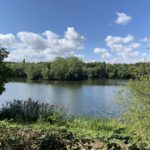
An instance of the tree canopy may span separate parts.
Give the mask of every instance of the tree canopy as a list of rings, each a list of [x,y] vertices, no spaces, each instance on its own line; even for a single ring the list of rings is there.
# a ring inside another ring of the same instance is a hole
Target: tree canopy
[[[8,72],[8,69],[5,64],[3,60],[4,60],[4,57],[5,59],[8,55],[8,51],[7,53],[6,49],[2,48],[0,50],[0,93],[1,95],[4,90],[5,90],[4,85],[5,85]]]
[[[150,74],[150,64],[149,62],[145,63],[127,64],[111,64],[103,62],[92,62],[86,63],[84,62],[80,59],[76,57],[69,57],[67,58],[57,57],[54,61],[50,62],[29,63],[29,62],[24,63],[24,62],[17,63],[13,62],[7,62],[8,69],[9,67],[12,73],[8,76],[17,77],[21,77],[33,80],[41,79],[48,80],[74,80],[93,79],[107,78],[118,79],[134,79],[140,77],[144,74],[146,74],[144,75]]]

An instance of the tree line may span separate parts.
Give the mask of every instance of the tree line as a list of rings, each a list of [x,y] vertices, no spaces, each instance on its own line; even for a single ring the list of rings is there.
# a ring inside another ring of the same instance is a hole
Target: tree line
[[[9,69],[9,77],[17,77],[26,78],[32,80],[36,80],[40,79],[47,80],[74,80],[93,79],[98,79],[102,78],[107,79],[107,78],[118,79],[128,79],[141,77],[141,76],[150,74],[150,62],[145,63],[127,64],[111,64],[103,62],[92,62],[86,63],[84,62],[80,59],[76,57],[69,57],[67,58],[57,57],[54,61],[50,62],[45,62],[33,63],[25,62],[25,60],[22,60],[24,61],[19,63],[13,62],[7,62],[7,64],[6,64]]]

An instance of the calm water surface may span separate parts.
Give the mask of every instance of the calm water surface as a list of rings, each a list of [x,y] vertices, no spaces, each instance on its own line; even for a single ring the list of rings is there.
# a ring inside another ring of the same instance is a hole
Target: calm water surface
[[[106,80],[100,81],[102,80],[94,81],[86,81],[62,82],[54,81],[44,82],[40,81],[36,82],[16,81],[12,81],[8,82],[5,86],[6,87],[6,91],[0,96],[0,105],[5,104],[7,100],[8,101],[13,101],[14,99],[21,100],[28,100],[26,99],[31,98],[34,100],[38,100],[41,102],[46,102],[52,104],[59,105],[63,105],[65,109],[67,109],[68,113],[70,113],[74,115],[100,115],[104,116],[105,115],[110,116],[118,114],[118,107],[114,102],[114,98],[117,92],[126,85],[127,81],[113,80]]]

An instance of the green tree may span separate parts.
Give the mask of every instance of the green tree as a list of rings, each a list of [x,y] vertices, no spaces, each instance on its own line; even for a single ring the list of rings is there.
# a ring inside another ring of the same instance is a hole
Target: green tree
[[[46,80],[50,79],[50,64],[46,63],[45,63],[41,66],[43,66],[42,69],[42,73],[41,71],[42,77],[45,81]]]
[[[104,78],[127,79],[133,79],[139,78],[144,75],[146,75],[150,73],[150,63],[146,63],[126,64],[106,64],[101,62],[97,62],[83,63],[79,58],[75,57],[69,57],[65,59],[60,57],[58,57],[53,62],[49,62],[29,63],[25,62],[27,63],[22,62],[18,63],[12,62],[7,62],[7,67],[10,68],[12,72],[8,75],[11,77],[27,77],[31,79],[37,79],[41,78],[45,80],[51,79],[62,80],[75,80],[91,78],[94,79]]]
[[[4,90],[5,90],[4,86],[7,80],[6,81],[8,73],[8,69],[5,64],[3,60],[4,60],[4,57],[5,59],[8,55],[8,51],[7,53],[6,49],[2,48],[0,50],[0,93],[1,95]]]
[[[106,74],[105,76],[105,63],[95,62],[91,62],[93,63],[89,63],[85,64],[86,68],[84,67],[85,72],[87,77],[90,78],[96,78],[94,79],[101,78],[105,78]]]
[[[24,58],[22,63],[26,63],[25,58]]]
[[[83,75],[83,64],[82,60],[78,59],[80,58],[74,57],[68,57],[66,60],[66,61],[68,68],[67,74],[66,74],[68,79],[71,80],[82,79]]]
[[[129,65],[125,64],[118,64],[116,65],[117,71],[117,77],[123,79],[127,79],[131,78],[131,73],[129,71]]]
[[[65,59],[61,57],[58,57],[52,62],[51,67],[51,71],[53,75],[53,78],[59,80],[65,80],[66,79],[66,75],[68,71],[68,69],[67,64]]]
[[[27,79],[32,80],[36,79],[40,79],[42,77],[41,72],[41,68],[40,64],[36,64],[36,65],[32,63],[30,63],[26,65],[25,69],[25,73],[27,77]]]
[[[108,77],[109,78],[113,78],[117,77],[117,71],[115,65],[109,64],[107,64],[106,67],[106,73]]]

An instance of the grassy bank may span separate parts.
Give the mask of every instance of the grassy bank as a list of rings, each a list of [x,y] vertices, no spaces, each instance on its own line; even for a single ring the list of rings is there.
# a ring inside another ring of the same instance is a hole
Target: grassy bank
[[[27,101],[16,101],[9,103],[1,109],[0,114],[0,143],[1,148],[14,150],[27,149],[42,149],[46,150],[51,149],[96,149],[96,148],[103,149],[148,149],[149,144],[142,142],[142,139],[139,139],[137,132],[138,132],[125,123],[113,119],[95,118],[86,118],[66,116],[62,108],[62,107],[50,105],[33,101],[30,99]]]
[[[93,120],[89,120],[81,118],[75,118],[77,119],[72,119],[68,120],[65,124],[61,125],[57,124],[51,124],[47,122],[40,120],[39,119],[36,123],[28,124],[15,123],[11,121],[6,120],[0,121],[0,128],[1,132],[0,136],[1,148],[12,149],[16,150],[17,149],[24,149],[25,147],[29,149],[65,149],[90,149],[95,148],[93,149],[99,148],[112,149],[110,148],[117,149],[123,149],[123,147],[131,147],[135,146],[129,142],[130,138],[132,138],[128,136],[126,132],[125,126],[114,121],[97,119]],[[96,123],[94,126],[94,122]],[[117,129],[116,127],[117,124]]]

